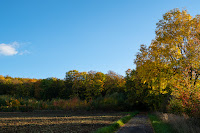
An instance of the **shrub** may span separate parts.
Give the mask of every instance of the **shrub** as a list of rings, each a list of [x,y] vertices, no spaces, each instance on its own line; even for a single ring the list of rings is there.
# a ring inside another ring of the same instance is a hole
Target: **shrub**
[[[117,92],[110,95],[106,95],[105,97],[99,97],[96,99],[92,101],[91,105],[92,109],[110,110],[126,110],[126,105],[127,105],[125,101],[126,99],[125,95],[122,93],[117,93]]]
[[[0,106],[6,106],[7,105],[5,100],[0,98]]]
[[[52,104],[55,108],[55,109],[70,110],[82,109],[86,109],[88,108],[90,104],[86,101],[83,101],[78,98],[79,97],[75,97],[68,100],[60,99],[54,99],[52,100]]]
[[[168,107],[167,107],[169,112],[178,114],[182,114],[184,111],[183,104],[182,106],[182,101],[178,99],[174,98],[172,98],[169,103]]]
[[[171,99],[168,106],[168,110],[172,113],[180,113],[178,114],[182,113],[186,114],[190,116],[200,117],[200,90],[199,92],[198,88],[194,88],[193,90],[189,89],[180,89],[174,92],[174,98]]]

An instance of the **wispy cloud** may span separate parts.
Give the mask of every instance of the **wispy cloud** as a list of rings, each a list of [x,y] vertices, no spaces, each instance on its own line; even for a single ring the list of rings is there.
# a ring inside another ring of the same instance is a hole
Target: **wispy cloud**
[[[19,55],[29,54],[31,53],[27,50],[25,50],[21,52],[20,51]]]
[[[1,43],[0,46],[0,55],[5,56],[9,56],[18,55],[16,54],[20,55],[29,54],[30,52],[28,50],[20,51],[17,49],[20,47],[20,43],[19,43],[15,41],[16,42],[8,43],[10,44]]]

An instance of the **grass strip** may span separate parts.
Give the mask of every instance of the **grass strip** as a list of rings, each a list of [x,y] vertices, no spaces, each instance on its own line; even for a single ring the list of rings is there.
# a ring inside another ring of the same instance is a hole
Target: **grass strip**
[[[140,112],[136,111],[134,112],[128,113],[130,114],[126,116],[117,121],[110,125],[102,128],[100,128],[92,133],[112,133],[119,129],[121,127],[126,123],[133,117]]]
[[[152,114],[148,114],[148,118],[149,117],[155,132],[156,133],[174,133],[174,132],[173,128],[168,124],[161,121],[163,120],[160,120],[158,116]]]

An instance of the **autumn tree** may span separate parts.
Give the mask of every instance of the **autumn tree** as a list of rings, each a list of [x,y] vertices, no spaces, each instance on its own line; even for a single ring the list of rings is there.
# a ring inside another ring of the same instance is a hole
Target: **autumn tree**
[[[4,76],[0,75],[0,95],[2,95],[8,93],[8,90],[6,86],[6,78],[5,80]]]
[[[76,70],[72,70],[68,72],[67,71],[65,80],[66,82],[66,87],[70,87],[68,88],[69,90],[71,86],[71,93],[72,91],[71,97],[79,97],[81,99],[85,99],[85,94],[87,78],[87,72],[79,72]]]
[[[106,73],[106,78],[104,86],[105,92],[104,90],[105,94],[104,95],[108,94],[112,94],[116,92],[120,92],[118,93],[124,92],[125,88],[125,80],[123,76],[119,75],[116,73],[112,71],[108,71],[107,75]]]
[[[104,83],[106,79],[106,75],[101,72],[89,71],[87,75],[86,90],[85,95],[86,95],[88,100],[91,99],[96,98],[100,96],[102,96],[102,94],[105,90],[104,87]]]
[[[133,69],[134,70],[128,69],[126,72],[125,81],[126,79],[126,93],[127,97],[126,102],[130,103],[129,104],[129,108],[142,110],[146,110],[151,109],[151,110],[156,109],[159,105],[160,107],[160,101],[162,100],[161,95],[156,95],[153,93],[151,93],[152,89],[149,85],[149,88],[147,82],[143,83],[142,84],[140,76],[137,71]]]
[[[76,70],[71,70],[67,72],[66,71],[65,82],[65,87],[60,90],[59,97],[65,99],[69,99],[70,97],[73,93],[72,87],[73,87],[74,82],[73,81],[75,80],[76,74],[79,72]]]
[[[179,9],[175,9],[168,12],[163,15],[163,19],[157,23],[156,36],[148,48],[144,45],[141,45],[140,51],[137,55],[135,62],[137,66],[137,71],[141,78],[143,83],[147,82],[150,88],[152,86],[152,93],[158,94],[165,94],[171,91],[178,91],[191,90],[191,93],[199,87],[200,63],[200,16],[193,17],[184,10],[180,11]]]

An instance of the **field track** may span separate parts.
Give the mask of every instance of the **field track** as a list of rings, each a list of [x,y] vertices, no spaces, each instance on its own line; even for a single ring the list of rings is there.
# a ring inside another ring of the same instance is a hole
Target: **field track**
[[[153,126],[152,128],[151,123],[148,117],[146,112],[141,112],[134,117],[127,123],[121,128],[115,133],[154,133]]]

